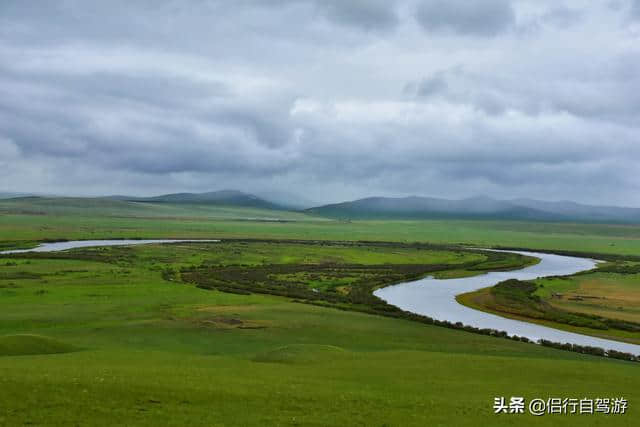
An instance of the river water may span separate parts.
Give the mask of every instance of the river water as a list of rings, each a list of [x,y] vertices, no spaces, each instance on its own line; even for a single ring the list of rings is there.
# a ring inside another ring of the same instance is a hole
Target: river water
[[[453,279],[435,279],[431,277],[378,289],[373,293],[388,303],[410,312],[431,317],[443,321],[458,322],[480,328],[489,328],[505,331],[510,335],[524,336],[535,341],[542,339],[558,342],[593,346],[627,352],[640,355],[640,345],[637,345],[568,332],[522,321],[510,319],[469,308],[458,303],[455,299],[456,295],[491,286],[508,279],[531,280],[540,277],[569,275],[594,268],[597,262],[589,259],[523,251],[509,251],[538,258],[541,260],[538,264],[515,271],[505,272],[492,272],[478,276]]]
[[[44,243],[34,248],[29,249],[9,250],[0,252],[0,254],[22,253],[31,252],[52,252],[78,248],[106,246],[122,246],[146,244],[159,243],[201,242],[219,242],[219,240],[188,240],[166,239],[140,240],[137,239],[133,240],[91,240],[69,241],[49,243]]]

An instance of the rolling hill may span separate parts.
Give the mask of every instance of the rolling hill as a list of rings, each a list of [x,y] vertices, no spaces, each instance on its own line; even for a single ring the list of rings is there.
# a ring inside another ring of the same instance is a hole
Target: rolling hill
[[[41,214],[89,214],[101,216],[170,217],[207,217],[216,218],[298,220],[313,219],[342,219],[365,220],[388,219],[409,220],[432,219],[473,219],[560,222],[599,223],[640,224],[640,208],[586,205],[568,201],[543,201],[525,198],[509,200],[499,200],[484,196],[455,200],[416,196],[396,198],[392,197],[372,197],[303,209],[296,209],[247,193],[231,190],[223,190],[201,193],[174,193],[151,197],[139,197],[122,195],[103,197],[74,197],[28,196],[0,199],[0,213]]]
[[[610,222],[623,223],[640,223],[640,209],[602,206],[584,205],[572,202],[548,202],[529,199],[498,200],[487,197],[478,197],[456,200],[412,196],[402,198],[374,197],[316,207],[308,209],[305,212],[330,218],[347,219],[490,219],[540,221]]]
[[[111,199],[121,200],[135,202],[159,203],[182,204],[202,204],[231,206],[248,207],[264,209],[284,210],[285,208],[272,202],[265,200],[254,195],[233,190],[223,190],[201,193],[176,193],[168,194],[152,197],[142,197],[112,196]]]
[[[27,193],[7,192],[0,192],[0,199],[8,199],[21,197],[25,197],[32,196],[32,194],[31,193]]]
[[[193,194],[187,193],[145,198],[125,196],[95,197],[62,197],[34,196],[0,199],[0,215],[51,215],[62,216],[73,215],[97,217],[176,218],[199,218],[270,221],[325,221],[326,219],[312,216],[305,213],[287,209],[276,204],[250,195],[237,192],[214,192],[216,193]]]

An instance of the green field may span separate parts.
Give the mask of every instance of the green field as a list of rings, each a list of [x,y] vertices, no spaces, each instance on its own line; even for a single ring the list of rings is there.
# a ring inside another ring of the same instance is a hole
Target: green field
[[[580,276],[566,280],[569,284],[557,284],[552,282],[540,281],[543,286],[544,296],[548,295],[552,305],[571,311],[580,312],[631,322],[640,323],[640,274],[623,275],[612,273],[600,273]]]
[[[635,425],[640,414],[640,365],[574,353],[364,312],[377,310],[366,297],[372,283],[388,283],[434,270],[443,275],[475,274],[487,267],[515,268],[529,259],[499,260],[451,246],[327,242],[331,240],[370,240],[517,246],[630,254],[640,246],[640,228],[599,225],[541,224],[458,221],[344,223],[305,218],[283,223],[188,216],[174,218],[87,214],[75,212],[0,213],[0,244],[7,247],[56,238],[160,237],[318,239],[324,242],[257,241],[253,240],[74,250],[60,254],[0,255],[0,425],[361,425],[366,426],[445,425]],[[492,403],[497,396],[591,398],[624,396],[630,402],[626,415],[493,415]],[[300,303],[315,292],[322,302],[341,309]],[[305,290],[293,299],[287,292]],[[262,293],[245,292],[253,286]]]
[[[9,247],[49,239],[148,238],[239,238],[395,241],[401,242],[457,243],[475,246],[498,246],[633,255],[640,255],[640,226],[623,225],[519,222],[515,221],[471,221],[455,220],[393,221],[332,221],[296,212],[278,211],[233,207],[155,204],[84,199],[0,200],[0,244]]]
[[[458,301],[473,308],[513,318],[537,323],[574,332],[605,338],[640,344],[640,263],[618,261],[601,264],[594,271],[580,273],[572,276],[543,278],[532,281],[515,283],[511,287],[509,282],[503,282],[491,288],[482,289],[458,296]]]

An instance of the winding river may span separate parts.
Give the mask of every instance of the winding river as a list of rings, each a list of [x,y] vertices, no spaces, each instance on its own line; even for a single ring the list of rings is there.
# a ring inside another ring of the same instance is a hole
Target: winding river
[[[509,251],[538,258],[541,260],[538,264],[515,271],[505,272],[491,272],[480,276],[452,279],[435,279],[430,277],[415,281],[394,285],[376,290],[374,294],[388,303],[410,312],[431,317],[443,321],[458,322],[480,328],[489,328],[506,331],[510,335],[524,336],[535,341],[542,339],[558,342],[593,346],[636,354],[640,356],[640,345],[632,344],[568,332],[522,321],[507,318],[473,309],[460,304],[455,299],[456,295],[491,286],[508,279],[530,280],[546,276],[558,276],[569,275],[594,268],[597,262],[589,259],[523,251]]]
[[[374,294],[389,303],[407,311],[431,317],[435,319],[461,323],[481,328],[489,328],[506,331],[510,335],[524,336],[535,341],[542,339],[558,342],[593,346],[627,352],[640,355],[640,345],[626,343],[568,332],[522,321],[510,319],[472,309],[458,303],[455,299],[456,295],[491,286],[508,279],[531,280],[539,277],[569,275],[594,268],[597,262],[589,259],[523,251],[509,251],[535,257],[541,260],[538,264],[515,271],[505,272],[494,272],[472,277],[442,280],[429,277],[420,280],[394,285],[376,290]],[[70,249],[103,246],[135,245],[157,243],[208,242],[219,242],[219,240],[190,240],[160,239],[158,240],[90,240],[44,243],[36,248],[4,251],[0,254],[61,251]]]

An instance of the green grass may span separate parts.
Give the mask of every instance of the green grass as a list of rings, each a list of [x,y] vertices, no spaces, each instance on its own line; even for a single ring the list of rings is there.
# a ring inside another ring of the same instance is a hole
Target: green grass
[[[163,218],[173,219],[182,218],[250,219],[276,220],[291,221],[302,220],[309,221],[325,219],[293,211],[274,210],[248,207],[201,204],[132,202],[99,198],[39,197],[28,197],[0,200],[0,213],[9,214],[44,216],[103,217],[152,219]]]
[[[6,409],[2,416],[7,426],[25,422],[50,425],[280,425],[444,426],[511,425],[634,425],[638,413],[632,403],[638,399],[636,373],[617,363],[603,363],[591,360],[549,360],[538,357],[484,356],[408,350],[393,350],[378,352],[360,352],[355,358],[302,364],[262,363],[239,357],[225,356],[182,355],[155,351],[121,353],[96,350],[89,359],[77,353],[57,357],[54,365],[45,357],[16,358],[10,366],[19,376],[0,364],[3,405]],[[626,396],[631,402],[629,412],[623,416],[549,416],[538,418],[523,416],[496,416],[492,414],[493,397],[512,394],[532,398],[542,396]],[[414,338],[430,338],[418,333]]]
[[[13,356],[54,354],[71,352],[77,350],[75,347],[53,339],[41,336],[23,334],[25,335],[16,335],[0,336],[0,356]]]
[[[624,225],[555,223],[539,223],[512,221],[429,220],[421,221],[334,221],[294,212],[218,206],[130,203],[97,199],[91,203],[85,199],[22,199],[22,201],[0,201],[0,247],[18,246],[49,239],[148,238],[245,238],[338,240],[361,241],[365,240],[446,243],[460,243],[475,246],[506,246],[527,248],[632,255],[640,253],[640,225]],[[274,218],[288,222],[246,220],[250,218]]]
[[[8,426],[28,422],[37,424],[152,425],[161,423],[201,425],[445,425],[510,424],[509,417],[497,418],[491,412],[492,398],[499,395],[523,395],[529,398],[548,395],[577,396],[623,395],[633,401],[639,397],[636,365],[605,360],[403,321],[288,303],[278,298],[228,295],[191,289],[190,303],[178,291],[174,296],[181,302],[172,304],[148,289],[146,308],[125,321],[97,326],[81,321],[61,327],[49,328],[48,332],[91,348],[83,352],[51,357],[38,356],[0,359],[0,395],[7,410],[3,415]],[[204,312],[272,322],[270,327],[262,329],[219,329],[194,322]],[[612,425],[630,425],[637,414],[633,407],[626,417],[606,419]],[[557,420],[530,419],[530,424],[557,425]],[[585,426],[601,421],[597,418],[580,419]],[[175,320],[168,319],[167,311],[181,313]],[[170,284],[156,284],[157,288],[181,288]],[[275,363],[255,362],[267,358]]]
[[[508,425],[513,424],[557,425],[577,418],[495,417],[491,408],[494,396],[522,395],[528,398],[553,396],[570,397],[624,396],[632,401],[628,415],[606,418],[607,425],[632,425],[639,413],[633,402],[640,398],[640,378],[637,364],[614,361],[396,319],[294,303],[283,297],[263,295],[239,295],[199,289],[187,284],[163,280],[159,267],[166,262],[201,262],[207,259],[230,264],[234,254],[245,262],[263,262],[263,258],[256,258],[250,245],[237,255],[237,241],[223,248],[214,244],[160,245],[105,249],[104,260],[6,258],[0,262],[1,271],[29,271],[39,276],[1,280],[12,287],[0,288],[0,335],[33,334],[83,350],[65,354],[0,357],[0,401],[6,410],[0,416],[0,424],[91,425],[359,425]],[[255,248],[269,262],[289,255],[291,263],[312,255],[301,245],[267,246],[255,242]],[[315,261],[331,256],[334,262],[342,250],[346,259],[376,262],[383,249],[335,248],[322,247]],[[389,248],[389,259],[401,262],[404,256],[424,261],[450,259],[446,252],[413,250],[393,258],[394,247]],[[597,425],[606,419],[596,416],[579,418],[582,425]],[[75,256],[100,250],[75,251]]]
[[[457,296],[457,301],[471,308],[515,319],[522,320],[572,332],[604,338],[640,344],[639,300],[638,275],[605,273],[598,271],[566,277],[554,277],[525,282],[510,280],[493,286]]]
[[[257,362],[272,363],[299,364],[309,364],[327,362],[348,358],[352,357],[352,353],[347,351],[343,348],[331,345],[307,344],[293,344],[277,348],[257,355],[253,360]]]
[[[545,282],[539,283],[544,286],[545,293],[551,292],[556,295],[548,297],[552,305],[573,311],[602,316],[609,318],[633,322],[640,324],[640,274],[626,275],[611,273],[597,273],[584,275],[566,280],[569,284],[558,285],[557,282]]]
[[[635,425],[640,414],[640,365],[385,317],[292,302],[286,297],[259,294],[241,295],[197,288],[165,273],[167,267],[229,268],[240,265],[249,269],[272,265],[305,266],[355,263],[370,267],[387,263],[389,271],[407,263],[483,264],[482,255],[442,248],[369,245],[280,243],[235,241],[218,244],[149,245],[132,248],[83,249],[49,258],[45,256],[0,257],[0,336],[38,336],[38,340],[81,352],[0,356],[0,425],[311,425],[416,426],[537,425]],[[342,222],[307,220],[285,223],[223,220],[209,216],[133,216],[123,217],[61,212],[57,213],[0,215],[0,245],[7,247],[46,239],[103,238],[115,237],[272,238],[334,240],[422,241],[639,254],[640,227],[476,221]],[[628,413],[622,416],[495,416],[491,410],[494,396],[590,398],[624,396],[631,402]],[[354,284],[346,277],[329,286],[336,273],[324,273],[309,283],[325,290]],[[280,279],[302,283],[310,278],[297,271]],[[438,274],[460,275],[478,272],[454,268]],[[485,267],[515,268],[515,259],[500,265],[485,263]],[[37,351],[37,345],[23,342],[22,347]]]
[[[388,264],[415,264],[426,263],[437,264],[479,261],[486,259],[485,255],[478,253],[454,251],[443,249],[412,247],[404,245],[391,246],[387,245],[365,245],[325,243],[320,244],[300,243],[282,241],[278,242],[253,242],[249,241],[239,242],[232,241],[219,243],[193,243],[162,245],[155,246],[153,251],[144,251],[134,247],[136,258],[144,263],[157,261],[178,265],[202,263],[216,265],[237,265],[256,266],[266,264],[321,264],[337,262],[346,263],[356,263],[365,265]]]

